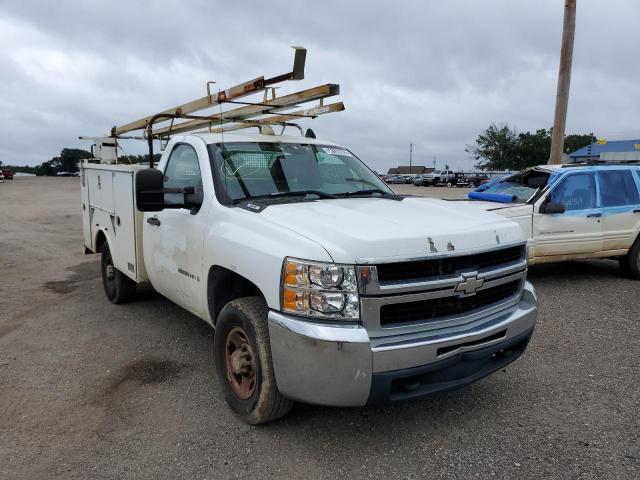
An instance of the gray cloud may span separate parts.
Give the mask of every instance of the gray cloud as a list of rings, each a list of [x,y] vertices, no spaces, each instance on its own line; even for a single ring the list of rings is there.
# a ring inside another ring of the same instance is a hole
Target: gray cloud
[[[0,159],[8,163],[36,164],[48,159],[67,146],[87,147],[76,136],[104,134],[113,126],[204,94],[206,81],[215,79],[222,88],[261,74],[272,75],[287,71],[292,57],[287,45],[298,44],[308,47],[306,80],[285,86],[288,91],[326,82],[340,82],[346,112],[306,122],[322,137],[348,145],[373,167],[382,170],[408,159],[408,143],[415,143],[414,160],[429,164],[436,155],[439,165],[471,166],[463,147],[491,122],[508,122],[521,130],[549,127],[552,122],[563,6],[562,0],[526,1],[495,1],[311,2],[199,2],[166,1],[118,2],[78,1],[0,2],[0,121]],[[638,137],[640,111],[640,66],[635,58],[640,39],[637,23],[640,7],[634,0],[618,1],[597,0],[579,3],[568,132],[593,132],[610,139]],[[125,147],[132,153],[144,152],[143,146],[132,144]]]

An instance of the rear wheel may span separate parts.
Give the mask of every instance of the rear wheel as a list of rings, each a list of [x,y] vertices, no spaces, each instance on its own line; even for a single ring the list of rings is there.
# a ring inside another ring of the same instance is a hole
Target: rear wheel
[[[623,273],[631,278],[640,280],[640,238],[638,238],[628,253],[628,254],[620,258],[620,266]]]
[[[108,299],[115,304],[124,303],[130,300],[135,295],[136,289],[136,283],[128,277],[115,268],[109,246],[107,242],[105,242],[102,250],[101,261],[102,280],[105,293]]]
[[[453,185],[452,182],[447,182],[446,184],[447,188],[452,188]]]
[[[226,400],[232,410],[245,422],[254,425],[276,420],[289,412],[294,402],[281,395],[277,387],[271,354],[267,320],[268,309],[262,297],[244,297],[229,302],[222,310],[217,320],[214,343],[216,367]]]

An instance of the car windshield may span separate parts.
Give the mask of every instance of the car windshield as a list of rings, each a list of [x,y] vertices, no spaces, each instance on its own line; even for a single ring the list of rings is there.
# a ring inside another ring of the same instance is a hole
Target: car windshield
[[[239,143],[234,142],[209,146],[214,149],[214,161],[221,187],[232,202],[252,198],[267,198],[284,196],[295,198],[298,191],[301,197],[313,195],[319,198],[333,198],[340,195],[373,194],[392,195],[393,193],[378,176],[349,151],[341,147],[321,145],[286,143]]]
[[[506,195],[512,197],[514,203],[526,203],[541,189],[547,185],[550,173],[533,169],[529,169],[516,174],[492,181],[478,188],[475,192],[487,194],[497,194]],[[487,200],[492,200],[488,197]]]

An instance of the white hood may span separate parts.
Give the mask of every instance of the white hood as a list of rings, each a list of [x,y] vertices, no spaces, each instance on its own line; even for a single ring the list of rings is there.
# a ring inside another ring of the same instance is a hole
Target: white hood
[[[269,221],[290,229],[316,242],[324,247],[336,263],[359,263],[375,260],[401,259],[448,253],[472,252],[522,242],[526,239],[516,223],[502,217],[462,203],[432,199],[411,197],[400,201],[378,198],[331,199],[269,206],[259,214]]]

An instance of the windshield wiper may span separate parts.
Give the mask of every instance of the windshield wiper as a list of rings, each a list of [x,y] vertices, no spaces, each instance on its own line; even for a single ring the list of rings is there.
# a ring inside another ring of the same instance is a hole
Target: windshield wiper
[[[404,197],[391,193],[381,189],[373,188],[375,189],[368,189],[351,192],[344,192],[336,195],[350,197],[367,196],[375,194],[379,194],[383,198],[394,200],[399,200],[397,201],[403,200]]]
[[[311,195],[315,195],[320,198],[327,199],[333,199],[338,198],[336,195],[316,190],[301,190],[299,191],[277,192],[273,192],[268,196],[273,197],[281,197],[296,196]]]
[[[292,197],[301,196],[314,195],[322,199],[335,199],[340,197],[333,194],[316,190],[298,190],[300,191],[273,192],[269,194],[253,196],[249,196],[242,198],[233,200],[233,203],[236,204],[244,201],[255,200],[262,200],[274,198],[285,197]]]

